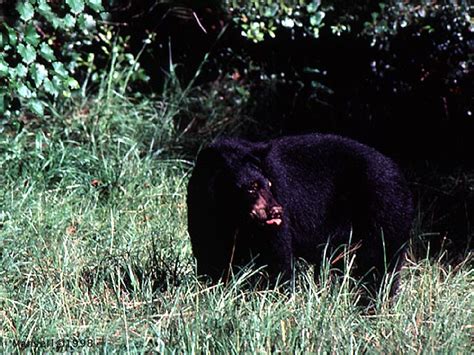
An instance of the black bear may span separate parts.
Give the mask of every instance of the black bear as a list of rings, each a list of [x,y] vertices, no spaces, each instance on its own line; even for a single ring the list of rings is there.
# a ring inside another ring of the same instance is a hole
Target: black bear
[[[233,268],[245,265],[252,260],[258,265],[266,265],[271,279],[279,275],[286,281],[290,276],[295,258],[302,258],[315,265],[320,265],[324,253],[328,255],[342,245],[350,245],[349,249],[355,250],[355,273],[361,277],[371,277],[377,287],[384,273],[398,270],[407,244],[414,213],[412,197],[405,180],[395,163],[374,149],[352,140],[335,135],[310,134],[299,136],[290,136],[263,142],[254,143],[240,139],[220,139],[202,150],[198,156],[188,187],[188,228],[199,275],[209,275],[215,283],[222,277],[227,278]]]

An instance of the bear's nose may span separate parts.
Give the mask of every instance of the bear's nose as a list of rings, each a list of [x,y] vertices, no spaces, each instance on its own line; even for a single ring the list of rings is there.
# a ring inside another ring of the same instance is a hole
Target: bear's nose
[[[283,210],[281,206],[275,206],[271,208],[270,213],[271,218],[281,218]]]

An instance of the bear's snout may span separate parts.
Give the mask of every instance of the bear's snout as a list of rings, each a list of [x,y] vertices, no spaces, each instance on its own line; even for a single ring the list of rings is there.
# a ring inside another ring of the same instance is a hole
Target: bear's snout
[[[278,226],[282,223],[283,209],[281,206],[272,204],[274,205],[269,206],[267,202],[264,198],[260,198],[257,202],[253,207],[250,213],[251,218],[260,222],[267,225],[274,225]]]
[[[270,213],[270,218],[266,220],[265,224],[266,223],[268,225],[274,225],[278,226],[283,223],[282,222],[283,212],[283,208],[280,206],[275,206],[271,208]]]
[[[270,213],[271,218],[282,218],[283,210],[284,209],[280,206],[275,206],[271,208]]]

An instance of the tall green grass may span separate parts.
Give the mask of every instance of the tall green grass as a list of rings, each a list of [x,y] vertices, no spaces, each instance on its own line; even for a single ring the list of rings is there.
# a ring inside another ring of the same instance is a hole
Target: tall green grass
[[[193,260],[186,230],[185,188],[192,165],[177,154],[183,136],[176,121],[180,110],[187,110],[186,106],[177,107],[172,95],[165,100],[146,98],[132,100],[108,84],[107,90],[72,103],[47,121],[37,124],[30,122],[20,131],[1,135],[0,141],[0,345],[4,354],[22,350],[55,351],[81,350],[85,351],[209,353],[331,352],[412,353],[469,353],[472,348],[473,270],[467,262],[454,270],[434,261],[424,260],[408,263],[402,274],[402,286],[398,299],[392,304],[382,296],[371,313],[357,306],[358,293],[354,283],[347,275],[337,282],[325,271],[316,283],[311,267],[297,275],[294,288],[289,292],[279,289],[253,290],[245,284],[252,272],[248,270],[227,285],[210,286],[196,280]]]

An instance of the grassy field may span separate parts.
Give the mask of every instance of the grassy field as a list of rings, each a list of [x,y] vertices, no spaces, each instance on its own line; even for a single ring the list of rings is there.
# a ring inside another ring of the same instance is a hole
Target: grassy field
[[[298,276],[292,292],[278,290],[254,291],[242,286],[248,274],[242,275],[229,285],[212,287],[196,281],[193,258],[186,230],[185,188],[192,164],[173,151],[181,143],[174,117],[179,110],[160,101],[131,102],[119,95],[108,95],[72,106],[45,122],[26,121],[23,128],[4,132],[0,137],[0,345],[5,354],[24,349],[46,351],[75,349],[86,352],[108,351],[202,353],[332,352],[413,353],[471,353],[473,331],[473,272],[468,261],[453,269],[431,260],[409,261],[403,271],[400,295],[392,307],[382,293],[375,310],[367,312],[356,306],[357,293],[349,276],[333,283],[325,272],[316,284],[310,268]]]

